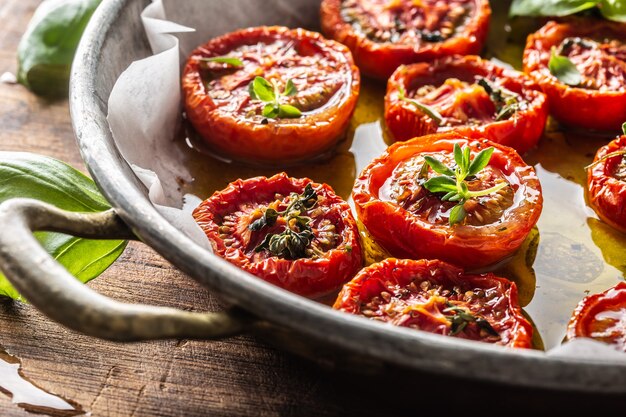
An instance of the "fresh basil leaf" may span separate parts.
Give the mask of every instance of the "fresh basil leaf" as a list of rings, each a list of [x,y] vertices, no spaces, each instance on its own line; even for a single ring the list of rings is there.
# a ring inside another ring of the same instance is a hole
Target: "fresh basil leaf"
[[[292,96],[296,94],[297,94],[297,89],[295,85],[291,79],[290,78],[287,82],[284,93],[285,96]]]
[[[456,182],[453,178],[446,176],[440,176],[431,178],[422,185],[429,191],[433,193],[443,192],[448,193],[457,191]]]
[[[612,20],[626,23],[626,1],[622,0],[601,0],[600,8],[602,15],[608,19]]]
[[[258,76],[253,79],[253,88],[255,96],[262,101],[267,102],[272,102],[276,100],[276,97],[273,85],[263,77]]]
[[[573,14],[596,7],[600,1],[586,0],[513,0],[509,11],[510,16],[565,16]]]
[[[243,62],[238,58],[225,56],[217,56],[219,57],[202,58],[200,59],[201,61],[226,64],[235,67],[241,67],[243,66]]]
[[[453,177],[454,176],[454,172],[449,168],[442,163],[442,162],[435,158],[430,156],[424,156],[425,161],[427,165],[431,167],[436,173]]]
[[[83,32],[93,13],[102,0],[45,0],[36,10],[19,44],[17,53],[18,61],[18,81],[36,94],[48,96],[64,96],[68,90],[70,69],[77,47]]]
[[[454,225],[463,221],[467,214],[463,206],[463,204],[458,204],[452,208],[450,212],[449,219],[449,223],[450,225]]]
[[[278,117],[283,118],[297,118],[301,116],[302,115],[301,111],[297,108],[291,105],[285,104],[279,106],[279,110]]]
[[[265,117],[270,118],[277,118],[279,113],[279,110],[277,106],[273,103],[269,103],[264,106],[264,107],[262,111],[262,115]]]
[[[109,209],[110,205],[99,192],[92,180],[68,165],[52,158],[22,152],[0,152],[0,203],[12,198],[32,198],[52,204],[64,210],[86,212],[96,212]],[[86,282],[98,276],[123,252],[127,242],[116,240],[91,240],[50,232],[38,232],[34,234],[45,249],[71,273],[81,281]],[[21,299],[21,297],[4,276],[0,274],[0,294],[15,299]]]
[[[253,81],[249,83],[248,88],[248,92],[252,100],[259,100],[259,98],[256,94],[254,88],[254,83]]]
[[[454,157],[456,164],[461,170],[462,171],[466,171],[464,168],[464,163],[463,152],[459,144],[455,142],[454,147]]]
[[[472,161],[468,171],[468,176],[474,176],[479,172],[486,167],[495,149],[491,147],[481,151],[476,155]]]
[[[562,56],[556,54],[556,49],[554,46],[551,51],[551,56],[548,65],[550,73],[563,83],[570,86],[578,86],[582,81],[582,77],[576,66],[572,62],[569,58]]]

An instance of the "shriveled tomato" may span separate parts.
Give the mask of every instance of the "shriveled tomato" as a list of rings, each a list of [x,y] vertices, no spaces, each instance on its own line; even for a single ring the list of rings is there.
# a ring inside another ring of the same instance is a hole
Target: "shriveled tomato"
[[[588,170],[588,198],[591,206],[602,220],[619,230],[626,232],[626,135],[617,138],[599,149],[592,165]]]
[[[626,25],[617,22],[586,20],[575,20],[568,23],[549,22],[537,32],[529,36],[524,53],[524,70],[539,83],[548,97],[552,115],[564,124],[580,128],[617,131],[626,118],[626,43]],[[548,66],[554,49],[554,54],[568,58],[575,66],[580,75],[581,82],[576,86],[567,85],[552,74]]]
[[[334,305],[335,309],[396,325],[438,334],[520,348],[531,348],[532,326],[522,314],[518,301],[516,284],[505,279],[497,277],[492,274],[468,275],[458,268],[438,260],[400,260],[391,258],[363,269],[355,278],[344,286]]]
[[[399,65],[417,62],[424,62],[445,56],[456,54],[479,54],[486,40],[491,11],[488,0],[323,0],[321,7],[321,19],[323,34],[348,46],[353,53],[356,63],[364,74],[381,79],[387,79]]]
[[[548,114],[547,99],[539,87],[527,76],[519,72],[505,68],[476,56],[454,56],[428,63],[419,63],[399,67],[388,81],[385,103],[385,121],[395,139],[400,141],[432,133],[453,130],[463,130],[514,148],[521,154],[535,146],[542,135]],[[434,114],[427,114],[434,109]]]
[[[337,42],[324,39],[320,34],[300,29],[290,29],[283,27],[256,27],[233,32],[214,39],[193,51],[186,64],[182,78],[186,115],[196,130],[216,153],[235,159],[267,163],[293,161],[313,157],[331,149],[346,131],[358,97],[360,82],[359,72],[348,49]],[[249,87],[256,77],[263,77],[271,87],[269,93],[275,95],[280,104],[292,106],[302,115],[264,115],[264,108],[272,103],[267,96],[253,97]]]
[[[257,177],[233,182],[225,189],[215,193],[194,211],[193,216],[210,240],[215,253],[246,271],[280,287],[298,294],[312,297],[322,295],[334,290],[353,277],[362,265],[362,256],[357,227],[348,205],[327,185],[317,184],[308,179],[293,179],[282,173],[269,178]]]
[[[513,254],[520,246],[539,218],[543,203],[540,184],[533,168],[525,164],[515,150],[489,141],[472,139],[457,132],[445,132],[396,143],[364,169],[357,179],[352,195],[358,216],[375,240],[393,256],[400,258],[423,259],[441,259],[462,267],[473,268],[489,265]],[[453,152],[455,145],[466,147],[475,160],[479,151],[493,148],[493,153],[484,169],[474,175],[468,175],[462,186],[472,194],[484,194],[463,202],[446,200],[446,193],[428,191],[426,187],[431,179],[439,176],[426,162],[426,158],[433,158],[453,172],[459,167]],[[461,212],[465,214],[462,220],[451,225],[453,216]]]
[[[580,337],[591,338],[613,345],[617,349],[626,352],[626,282],[619,282],[618,284],[602,293],[591,295],[586,297],[579,303],[570,320],[567,331],[567,339],[572,339]]]

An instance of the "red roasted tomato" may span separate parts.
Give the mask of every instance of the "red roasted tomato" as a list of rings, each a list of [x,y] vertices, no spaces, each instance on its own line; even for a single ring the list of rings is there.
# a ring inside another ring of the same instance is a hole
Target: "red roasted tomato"
[[[236,31],[214,39],[192,52],[185,66],[182,81],[186,114],[193,126],[216,153],[235,159],[267,163],[293,161],[314,157],[330,149],[345,133],[358,98],[360,77],[349,50],[337,42],[324,39],[320,34],[300,29],[290,29],[282,27],[258,27]],[[268,93],[254,97],[251,84],[257,77],[264,77],[270,87]],[[277,114],[264,114],[267,106]],[[290,111],[280,110],[278,105],[289,106]]]
[[[474,140],[456,132],[447,132],[396,143],[364,169],[357,179],[352,195],[358,216],[375,240],[393,256],[400,258],[423,259],[439,259],[467,268],[475,268],[492,264],[514,253],[520,246],[539,218],[543,203],[540,184],[534,169],[526,164],[513,149],[485,140]],[[493,153],[485,166],[477,172],[469,173],[460,165],[473,167],[480,151],[489,152],[490,147]],[[459,146],[469,163],[459,164],[454,147]],[[433,160],[439,164],[438,170],[449,169],[449,176],[436,172],[426,159]],[[431,192],[433,184],[449,188]],[[463,175],[465,171],[464,181],[458,181]],[[469,197],[458,199],[458,195]]]
[[[593,338],[599,341],[613,345],[617,349],[626,352],[626,282],[619,282],[617,285],[602,293],[588,296],[581,301],[575,310],[569,322],[567,333],[567,338],[571,339],[579,337]]]
[[[542,135],[548,113],[547,98],[532,80],[522,73],[504,68],[476,56],[456,57],[445,58],[431,63],[419,63],[399,67],[388,81],[385,103],[385,121],[395,139],[400,141],[437,132],[462,129],[501,144],[515,148],[518,152],[523,153],[535,146]]]
[[[524,71],[532,76],[541,86],[548,97],[552,115],[561,122],[567,125],[589,129],[618,131],[626,116],[626,29],[626,25],[614,22],[601,21],[576,20],[569,23],[550,22],[534,34],[529,36],[524,54]],[[565,84],[552,74],[548,66],[552,55],[552,47],[555,55],[566,57],[574,64],[580,75],[580,84],[573,86]]]
[[[602,220],[619,230],[626,233],[626,135],[617,138],[599,149],[592,165],[588,170],[588,197],[591,206]]]
[[[351,281],[344,286],[334,305],[335,309],[396,325],[438,334],[520,348],[531,348],[532,326],[523,315],[519,305],[516,284],[492,274],[470,275],[464,274],[462,270],[439,260],[408,260],[388,259],[364,269]]]
[[[362,257],[357,228],[349,207],[328,185],[317,184],[308,179],[293,179],[282,173],[269,178],[257,177],[245,180],[237,180],[202,203],[193,213],[194,218],[210,240],[215,253],[244,270],[284,289],[302,295],[312,297],[323,295],[338,288],[352,277],[362,267]]]
[[[381,79],[386,79],[402,64],[430,61],[440,57],[456,54],[463,55],[480,53],[486,39],[491,11],[487,0],[323,0],[321,7],[321,19],[323,34],[348,46],[353,53],[356,63],[364,74]]]

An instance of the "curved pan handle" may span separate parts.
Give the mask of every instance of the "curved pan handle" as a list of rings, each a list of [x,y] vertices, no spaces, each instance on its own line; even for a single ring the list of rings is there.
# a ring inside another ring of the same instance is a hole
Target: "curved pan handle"
[[[49,231],[65,233],[80,237],[102,239],[137,239],[113,210],[96,213],[80,213],[63,211],[51,205],[35,200],[19,198],[9,200],[0,205],[0,269],[20,293],[33,305],[50,318],[76,331],[104,339],[119,341],[134,341],[170,338],[217,339],[239,334],[254,326],[256,319],[240,310],[210,313],[194,313],[171,308],[117,302],[98,293],[81,283],[47,253],[33,236],[32,231]]]

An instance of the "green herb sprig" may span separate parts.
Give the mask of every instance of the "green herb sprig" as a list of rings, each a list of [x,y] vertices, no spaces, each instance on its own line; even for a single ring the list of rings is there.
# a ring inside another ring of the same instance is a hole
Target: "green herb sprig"
[[[281,103],[281,98],[293,96],[297,93],[297,88],[291,79],[287,81],[284,91],[280,93],[276,85],[262,77],[258,76],[249,84],[248,90],[250,97],[254,100],[259,100],[266,103],[262,111],[262,115],[267,118],[297,118],[301,116],[302,112],[294,106],[287,104]]]
[[[218,57],[200,58],[198,59],[203,62],[220,63],[228,65],[236,68],[243,67],[243,61],[240,59],[235,57],[221,56],[216,56]]]
[[[574,63],[569,58],[556,53],[556,47],[553,46],[551,50],[551,56],[548,65],[550,73],[563,83],[570,86],[578,86],[582,81],[582,76]]]
[[[476,83],[485,90],[494,104],[496,109],[496,116],[495,120],[498,121],[507,119],[524,108],[524,103],[520,101],[518,97],[514,94],[497,87],[485,78],[482,78]]]
[[[626,22],[626,3],[622,0],[513,0],[511,5],[510,12],[510,16],[566,16],[594,9],[600,12],[604,18],[615,21]]]
[[[442,311],[445,313],[455,313],[450,316],[446,316],[446,319],[451,323],[451,330],[450,335],[453,336],[463,331],[469,323],[475,323],[479,328],[483,329],[492,336],[499,336],[499,334],[491,325],[487,320],[477,317],[468,310],[459,306],[456,306],[450,302],[446,302],[447,308]]]
[[[286,209],[279,212],[270,208],[266,209],[263,216],[249,225],[248,228],[253,231],[258,231],[264,228],[273,226],[276,222],[279,216],[285,217],[287,225],[281,233],[271,234],[267,234],[261,243],[255,248],[255,252],[259,252],[263,250],[268,250],[273,256],[280,256],[291,259],[298,259],[305,256],[307,248],[315,236],[310,226],[311,218],[306,216],[300,215],[305,211],[314,207],[317,203],[318,197],[317,193],[310,184],[307,184],[302,194],[292,193],[290,197],[290,203]],[[291,229],[292,219],[296,230]]]
[[[406,92],[403,86],[400,86],[398,91],[399,93],[399,99],[412,105],[422,112],[428,116],[434,121],[437,126],[440,126],[443,121],[444,117],[438,112],[434,109],[415,100],[410,99],[406,97]]]
[[[425,163],[437,173],[442,175],[433,177],[426,181],[423,185],[427,190],[433,193],[446,193],[441,199],[444,201],[452,201],[457,203],[451,210],[449,216],[449,224],[454,225],[463,221],[467,214],[464,208],[465,202],[472,198],[488,195],[496,192],[509,185],[505,181],[487,189],[478,191],[470,191],[465,180],[476,175],[486,167],[494,151],[493,147],[488,148],[480,151],[472,160],[470,156],[470,148],[466,146],[462,149],[458,144],[454,144],[454,156],[456,167],[454,170],[446,166],[441,162],[435,158],[430,156],[424,156]]]

